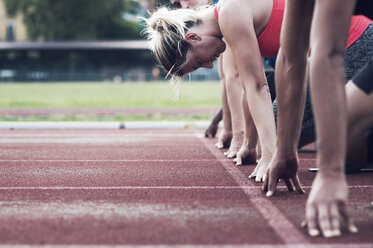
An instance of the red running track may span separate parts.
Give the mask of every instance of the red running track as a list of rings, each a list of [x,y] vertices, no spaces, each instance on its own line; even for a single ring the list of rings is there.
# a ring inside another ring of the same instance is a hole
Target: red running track
[[[357,234],[346,234],[342,237],[330,239],[308,237],[300,223],[304,217],[304,206],[315,174],[307,171],[311,167],[315,167],[315,154],[301,153],[300,179],[307,192],[306,196],[288,192],[284,186],[280,187],[274,198],[266,198],[261,191],[261,185],[247,178],[254,166],[234,166],[233,162],[223,156],[223,151],[214,147],[215,140],[203,138],[202,131],[184,130],[161,130],[154,131],[128,130],[106,131],[15,131],[0,131],[0,247],[114,247],[118,246],[200,247],[217,246],[242,247],[373,247],[373,208],[370,204],[373,200],[373,172],[347,176],[350,193],[350,211],[361,232]]]

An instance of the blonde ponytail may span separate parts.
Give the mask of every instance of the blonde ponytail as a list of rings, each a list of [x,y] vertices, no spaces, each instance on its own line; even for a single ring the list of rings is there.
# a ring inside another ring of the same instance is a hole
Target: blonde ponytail
[[[143,19],[147,25],[144,31],[149,41],[150,48],[155,55],[160,64],[167,73],[167,75],[171,75],[171,84],[176,92],[175,97],[178,98],[179,86],[183,76],[182,68],[187,62],[189,53],[191,50],[191,46],[185,39],[185,35],[190,28],[200,23],[203,12],[198,9],[184,9],[170,10],[164,7],[163,7],[150,14],[149,19]]]

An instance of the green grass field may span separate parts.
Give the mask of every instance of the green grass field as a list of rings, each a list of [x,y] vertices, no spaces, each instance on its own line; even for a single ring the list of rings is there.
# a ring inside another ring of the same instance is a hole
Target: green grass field
[[[19,107],[35,108],[42,107],[141,107],[208,107],[220,105],[220,85],[215,82],[184,82],[181,88],[179,100],[175,102],[173,98],[174,93],[170,85],[166,82],[149,82],[147,83],[124,83],[120,84],[106,83],[4,83],[0,84],[0,108]]]
[[[88,83],[0,83],[0,108],[93,108],[97,107],[102,108],[125,108],[129,107],[156,108],[218,107],[221,105],[220,96],[220,86],[218,82],[184,82],[181,87],[179,100],[174,101],[174,92],[168,82],[121,83],[120,84],[96,82]],[[163,120],[165,116],[113,116],[104,118],[100,117],[84,116],[55,116],[43,117],[43,120],[63,121],[80,120],[102,120],[106,121],[119,120]],[[27,116],[19,117],[7,117],[1,116],[0,121],[28,120],[33,121],[40,120],[40,117]],[[198,120],[211,118],[208,116],[185,116],[173,117],[167,116],[168,120],[175,118],[175,120]]]

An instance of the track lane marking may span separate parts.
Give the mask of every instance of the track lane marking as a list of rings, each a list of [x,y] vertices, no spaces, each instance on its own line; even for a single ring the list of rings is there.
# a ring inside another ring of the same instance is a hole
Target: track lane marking
[[[247,188],[242,186],[248,185],[249,186],[256,186],[253,181],[248,179],[238,168],[231,163],[227,163],[225,158],[223,154],[207,140],[197,136],[201,142],[216,158],[232,177],[236,182],[249,197],[250,201],[253,205],[262,215],[269,225],[275,232],[283,242],[285,244],[308,244],[310,243],[306,237],[291,223],[271,201],[268,197],[267,199],[261,190],[262,189],[254,188]]]
[[[211,162],[216,161],[215,157],[214,159],[116,159],[118,160],[110,159],[0,159],[0,163],[15,162],[69,162],[206,162]],[[233,165],[232,159],[227,158],[223,158],[218,161],[223,160],[224,160],[231,163]],[[305,160],[316,160],[314,159],[300,159],[300,161]],[[243,165],[244,167],[249,166],[255,166],[253,165]]]
[[[2,138],[26,139],[38,138],[42,138],[48,139],[53,137],[54,138],[58,137],[59,138],[67,138],[65,139],[72,138],[97,138],[102,139],[109,138],[113,138],[142,137],[140,138],[149,137],[153,138],[156,137],[164,138],[175,137],[175,138],[182,137],[187,137],[194,138],[196,134],[192,133],[148,133],[126,133],[122,131],[117,132],[119,133],[107,133],[103,132],[98,135],[89,133],[40,133],[42,134],[34,133],[13,133],[15,134],[7,133],[0,133]],[[199,136],[204,137],[201,133]]]
[[[217,190],[222,189],[220,190],[241,189],[252,189],[261,190],[262,186],[249,186],[245,185],[243,186],[91,186],[87,187],[83,186],[26,186],[4,187],[0,187],[0,190],[140,190],[159,189],[163,189],[167,190],[170,189],[183,190],[206,189]],[[355,185],[351,186],[348,186],[348,188],[365,188],[372,189],[373,185]],[[287,186],[278,186],[277,189],[287,189]],[[313,186],[302,186],[306,189],[309,189]]]
[[[25,187],[19,186],[21,187],[0,187],[0,190],[137,190],[160,189],[166,189],[164,190],[173,189],[187,190],[200,189],[240,189],[243,187],[237,186],[114,186],[84,187],[85,186],[77,187],[56,186],[46,187],[41,186],[39,187]],[[246,186],[249,187],[256,187],[254,186]]]
[[[289,244],[284,245],[282,244],[260,245],[262,244],[239,244],[241,245],[233,244],[228,244],[224,245],[218,244],[211,245],[185,244],[169,245],[165,244],[151,245],[89,245],[81,244],[55,245],[51,244],[39,245],[10,244],[8,245],[0,245],[0,248],[56,248],[215,248],[274,248],[272,247],[281,248],[372,248],[372,243],[362,243],[342,244],[338,243],[334,244],[326,243],[320,243],[318,244],[297,244],[293,245]]]
[[[78,160],[70,159],[51,160],[31,159],[25,159],[21,160],[0,160],[0,163],[19,162],[45,162],[50,163],[71,162],[213,162],[217,160],[215,159],[125,159],[111,160],[101,159],[103,160],[97,159],[98,160],[92,159],[94,160],[86,159],[76,159]]]

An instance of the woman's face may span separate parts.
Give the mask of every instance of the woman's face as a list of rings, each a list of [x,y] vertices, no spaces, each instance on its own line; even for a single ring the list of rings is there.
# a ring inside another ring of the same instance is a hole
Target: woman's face
[[[203,39],[191,41],[192,49],[188,56],[187,62],[181,70],[183,74],[186,74],[196,70],[201,67],[208,68],[213,68],[213,63],[226,48],[226,44],[221,39],[211,36],[205,36],[201,38]]]
[[[171,4],[172,3],[174,7],[179,8],[193,8],[197,6],[207,5],[209,4],[209,0],[171,0]]]

